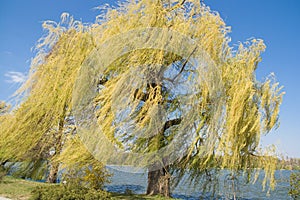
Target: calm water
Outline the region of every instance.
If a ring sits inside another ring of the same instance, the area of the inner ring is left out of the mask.
[[[289,184],[289,177],[292,171],[284,170],[278,170],[275,174],[276,179],[277,183],[275,190],[271,191],[269,195],[267,195],[267,191],[262,191],[261,182],[263,178],[263,175],[260,176],[258,180],[255,184],[246,184],[243,179],[239,179],[237,183],[236,190],[237,190],[236,195],[237,199],[247,200],[245,199],[258,200],[270,199],[275,200],[286,200],[293,199],[288,196]],[[108,168],[115,174],[111,179],[112,182],[105,187],[109,191],[124,193],[126,189],[128,189],[137,194],[143,194],[146,192],[147,184],[147,174],[140,170],[138,173],[131,173]],[[175,188],[171,189],[172,197],[191,200],[199,199],[200,196],[205,199],[211,199],[211,197],[207,197],[208,195],[207,193],[206,196],[199,191],[199,186],[196,190],[195,187],[191,187],[188,183],[183,181]],[[220,188],[227,188],[227,190],[223,189],[223,192],[220,193],[216,199],[233,199],[232,192],[228,192],[228,186],[226,186],[224,180],[225,176],[220,176]]]

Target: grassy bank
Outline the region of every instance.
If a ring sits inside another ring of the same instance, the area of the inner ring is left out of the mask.
[[[0,182],[0,197],[4,197],[16,200],[25,200],[30,199],[31,195],[31,192],[35,187],[49,185],[49,184],[31,181],[15,178],[10,176],[6,176],[2,182]],[[115,200],[146,200],[150,199],[165,200],[170,200],[170,198],[166,198],[157,196],[156,197],[152,197],[145,195],[133,195],[135,194],[130,195],[111,193],[112,198],[110,199]]]
[[[2,182],[0,182],[0,196],[9,198],[14,199],[18,199],[22,200],[29,199],[32,190],[36,187],[40,185],[45,185],[42,183],[31,181],[24,180],[22,179],[18,179],[10,176],[6,176]]]

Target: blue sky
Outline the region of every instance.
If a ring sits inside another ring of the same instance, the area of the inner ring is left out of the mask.
[[[230,35],[232,39],[231,45],[237,44],[238,41],[245,41],[250,38],[254,37],[263,39],[267,45],[267,49],[263,56],[263,60],[260,64],[257,73],[257,78],[261,80],[270,73],[274,72],[280,84],[284,86],[285,94],[281,108],[280,118],[281,122],[280,128],[274,131],[269,135],[263,138],[263,145],[274,143],[278,145],[281,152],[286,156],[300,157],[300,133],[299,129],[300,109],[300,24],[300,0],[294,0],[279,1],[269,0],[206,0],[205,3],[210,6],[212,10],[218,11],[227,24],[232,27],[232,32]],[[30,60],[33,56],[31,49],[42,35],[43,31],[41,26],[43,21],[48,20],[58,21],[62,12],[68,12],[76,18],[74,19],[80,19],[84,22],[93,22],[98,12],[92,8],[107,3],[114,4],[116,1],[102,0],[29,0],[24,1],[20,0],[2,0],[0,3],[0,100],[9,101],[12,94],[18,88],[28,72],[30,65]]]

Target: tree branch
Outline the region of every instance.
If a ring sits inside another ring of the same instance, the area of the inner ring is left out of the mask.
[[[134,99],[136,99],[146,102],[149,97],[149,94],[148,93],[138,92],[141,90],[137,89],[136,89],[134,93]]]
[[[163,132],[167,130],[169,128],[175,125],[179,125],[181,123],[182,119],[183,118],[175,118],[177,119],[173,119],[165,122],[163,129]]]
[[[192,55],[192,53],[193,55],[197,48],[197,46],[196,46],[185,61],[182,65],[180,72],[173,78],[172,82],[176,80],[176,79],[183,71],[190,58]]]

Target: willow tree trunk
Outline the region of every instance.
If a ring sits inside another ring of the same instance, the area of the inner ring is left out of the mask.
[[[170,177],[168,173],[164,168],[153,170],[150,168],[148,172],[148,180],[147,195],[155,195],[159,194],[164,196],[166,197],[170,197]]]
[[[54,163],[50,165],[50,168],[48,176],[46,182],[49,183],[56,183],[57,181],[59,166],[59,164],[58,163]]]
[[[50,160],[49,170],[49,174],[48,174],[46,182],[51,183],[56,183],[57,181],[58,174],[59,168],[59,163]],[[64,127],[64,117],[60,120],[59,124],[59,128],[57,133],[57,137],[55,143],[55,153],[53,154],[59,154],[61,152],[62,148],[62,139]]]

